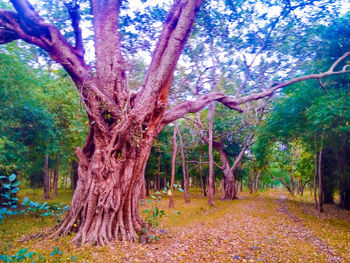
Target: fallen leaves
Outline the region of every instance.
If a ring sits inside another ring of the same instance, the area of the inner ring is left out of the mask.
[[[178,198],[176,210],[167,209],[167,201],[164,197],[159,206],[165,210],[167,215],[161,222],[159,232],[160,241],[153,243],[143,244],[133,244],[122,242],[101,248],[90,246],[82,248],[73,248],[70,244],[70,237],[61,238],[57,240],[38,242],[32,241],[25,244],[12,241],[11,246],[7,246],[3,252],[12,252],[24,246],[30,247],[29,251],[35,251],[44,254],[47,249],[55,246],[59,247],[67,258],[72,255],[77,255],[80,262],[221,262],[327,262],[327,253],[339,254],[345,262],[350,262],[349,247],[350,233],[349,229],[350,213],[335,210],[319,218],[313,214],[312,205],[298,201],[292,202],[286,199],[280,200],[281,191],[274,190],[264,193],[250,195],[242,192],[244,199],[224,202],[216,201],[216,207],[212,208],[206,205],[206,198],[199,196],[191,196],[191,203],[185,204]],[[22,227],[27,223],[29,227],[38,221],[26,222],[24,217],[18,217],[8,224],[21,226],[5,235],[4,231],[0,237],[2,241],[10,242],[23,234]],[[328,258],[328,262],[338,262],[336,257]]]

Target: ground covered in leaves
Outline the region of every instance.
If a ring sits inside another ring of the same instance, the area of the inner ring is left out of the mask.
[[[23,215],[16,216],[11,219],[6,219],[0,229],[0,254],[14,255],[21,249],[27,248],[27,252],[35,252],[33,259],[27,262],[86,262],[350,262],[350,212],[340,210],[334,205],[325,206],[326,213],[319,215],[315,212],[309,196],[291,198],[286,192],[279,190],[271,190],[267,192],[254,194],[240,193],[240,200],[222,202],[216,200],[216,207],[209,207],[199,191],[191,191],[191,203],[184,204],[182,196],[178,192],[175,201],[175,209],[167,209],[168,198],[163,196],[158,206],[166,211],[166,216],[160,220],[159,240],[150,242],[144,245],[140,244],[119,243],[104,247],[93,247],[73,248],[70,243],[71,237],[64,237],[57,240],[33,240],[25,242],[19,240],[31,234],[39,232],[54,226],[54,219]],[[20,196],[43,202],[38,192],[33,190],[21,190]],[[72,194],[68,191],[61,191],[58,199],[49,201],[53,203],[68,203]],[[155,202],[140,205],[140,211],[151,209]]]

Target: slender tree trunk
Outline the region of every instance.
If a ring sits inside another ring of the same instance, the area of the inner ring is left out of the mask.
[[[301,185],[300,180],[296,180],[296,186],[297,194],[300,194],[301,192]]]
[[[78,177],[78,163],[74,160],[72,160],[71,163],[71,187],[74,192],[76,188],[77,187]]]
[[[259,184],[259,178],[261,174],[261,170],[259,169],[255,179],[255,186],[254,187],[256,192],[258,190]]]
[[[213,103],[209,105],[209,111],[208,116],[209,120],[209,176],[208,195],[208,204],[212,206],[214,206],[214,179],[214,167],[213,148],[213,118],[215,111],[215,104]]]
[[[307,183],[305,183],[301,185],[300,188],[300,195],[303,196],[304,190]]]
[[[48,156],[47,153],[44,157],[44,165],[43,170],[44,170],[43,174],[44,178],[44,195],[43,197],[45,200],[50,199],[50,180],[49,176],[48,161]]]
[[[316,138],[315,140],[315,151],[314,166],[315,168],[314,172],[313,185],[314,197],[315,209],[318,210],[318,206],[317,193],[317,175],[318,167],[317,162],[318,164],[317,159],[317,154],[318,156],[316,149],[317,148],[316,143]]]
[[[201,178],[201,184],[203,192],[203,195],[206,196],[207,196],[206,186],[207,182],[207,177],[204,175],[202,165],[202,156],[200,153],[199,158],[199,171]]]
[[[147,176],[146,181],[146,197],[150,195],[149,191],[150,189],[150,180]]]
[[[180,131],[181,130],[177,129],[177,133],[179,137],[180,148],[182,160],[182,164],[183,178],[183,183],[184,197],[185,203],[186,203],[190,202],[188,190],[188,184],[189,186],[188,177],[186,171],[185,160],[185,156],[184,152],[182,136]]]
[[[171,194],[169,200],[169,206],[170,208],[174,208],[174,191],[175,173],[176,159],[177,151],[177,147],[176,136],[178,128],[178,125],[176,121],[175,124],[173,135],[173,151],[172,160],[171,179],[170,188]]]
[[[160,191],[161,187],[161,178],[160,174],[157,178],[156,191]]]
[[[64,175],[64,187],[63,185],[64,189],[67,189],[67,187],[68,175]]]
[[[154,178],[153,191],[155,192],[159,190],[160,190],[160,185],[161,169],[161,156],[162,154],[160,146],[158,146],[158,158],[157,169],[157,173],[155,177]]]
[[[48,175],[48,183],[49,181],[48,188],[50,193],[51,193],[52,187],[52,180],[53,176],[51,175],[52,173],[52,169],[48,168],[48,173],[47,171]]]
[[[323,212],[323,197],[322,180],[322,168],[321,170],[322,165],[322,161],[323,143],[323,137],[322,137],[320,149],[319,153],[318,174],[318,179],[319,183],[318,188],[319,186],[319,191],[318,202],[319,200],[318,212]]]
[[[254,177],[255,176],[251,175],[248,182],[248,186],[250,190],[250,194],[253,194],[254,190]]]
[[[53,180],[54,196],[57,197],[58,195],[58,187],[59,171],[59,155],[57,155],[56,159],[56,163],[54,173]]]
[[[295,180],[293,175],[294,163],[294,158],[293,160],[292,158],[291,163],[290,175],[291,187],[292,185],[291,189],[294,196],[295,194]],[[293,156],[291,157],[293,158]]]
[[[240,183],[239,185],[240,182],[236,180],[235,179],[234,187],[235,185],[234,192],[234,199],[235,199],[239,198],[237,196],[239,192],[240,187],[239,189],[239,187]]]

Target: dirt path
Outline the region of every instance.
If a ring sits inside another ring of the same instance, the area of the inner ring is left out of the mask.
[[[279,194],[262,194],[251,196],[245,199],[228,202],[222,207],[217,207],[202,213],[200,219],[185,226],[170,228],[157,244],[136,245],[123,244],[118,246],[118,253],[114,253],[113,261],[118,262],[343,262],[328,245],[318,238],[294,215],[287,209],[285,198],[280,198]],[[102,262],[96,256],[96,262]]]
[[[320,239],[314,235],[312,231],[303,224],[302,220],[289,210],[285,200],[288,198],[284,195],[280,195],[278,199],[276,199],[279,206],[278,211],[286,215],[289,219],[293,221],[294,224],[288,226],[291,235],[296,235],[300,238],[310,243],[317,248],[320,253],[326,255],[326,262],[346,262],[338,256],[332,248]]]

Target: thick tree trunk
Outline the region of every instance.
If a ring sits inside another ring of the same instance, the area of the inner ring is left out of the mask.
[[[50,180],[49,176],[48,161],[48,157],[47,153],[44,157],[43,175],[44,189],[44,195],[43,197],[45,200],[50,199]]]
[[[118,239],[126,241],[136,241],[138,237],[138,232],[142,228],[146,226],[138,211],[138,207],[142,188],[145,165],[151,149],[153,139],[145,140],[142,146],[136,143],[135,137],[130,134],[124,138],[120,138],[119,147],[114,151],[109,151],[109,143],[108,138],[102,136],[97,128],[91,128],[83,150],[78,148],[76,152],[79,159],[78,172],[79,170],[79,179],[68,214],[56,231],[51,236],[53,237],[62,234],[67,234],[73,232],[77,232],[73,240],[75,244],[86,243],[104,245]]]
[[[178,128],[178,125],[176,121],[175,124],[173,135],[173,149],[172,162],[171,177],[170,188],[171,194],[169,200],[169,206],[170,208],[174,208],[174,192],[175,174],[176,159],[177,151],[177,147],[176,136]]]
[[[142,179],[142,184],[140,197],[140,201],[142,201],[142,203],[145,203],[146,197],[146,181],[144,177]]]
[[[58,195],[58,187],[59,171],[59,156],[58,154],[56,158],[56,162],[53,178],[53,182],[54,196],[57,197]]]
[[[223,194],[220,198],[220,200],[232,200],[236,198],[235,179],[229,165],[225,164],[226,168],[222,170],[224,175],[224,188]],[[223,165],[224,167],[224,164]]]

